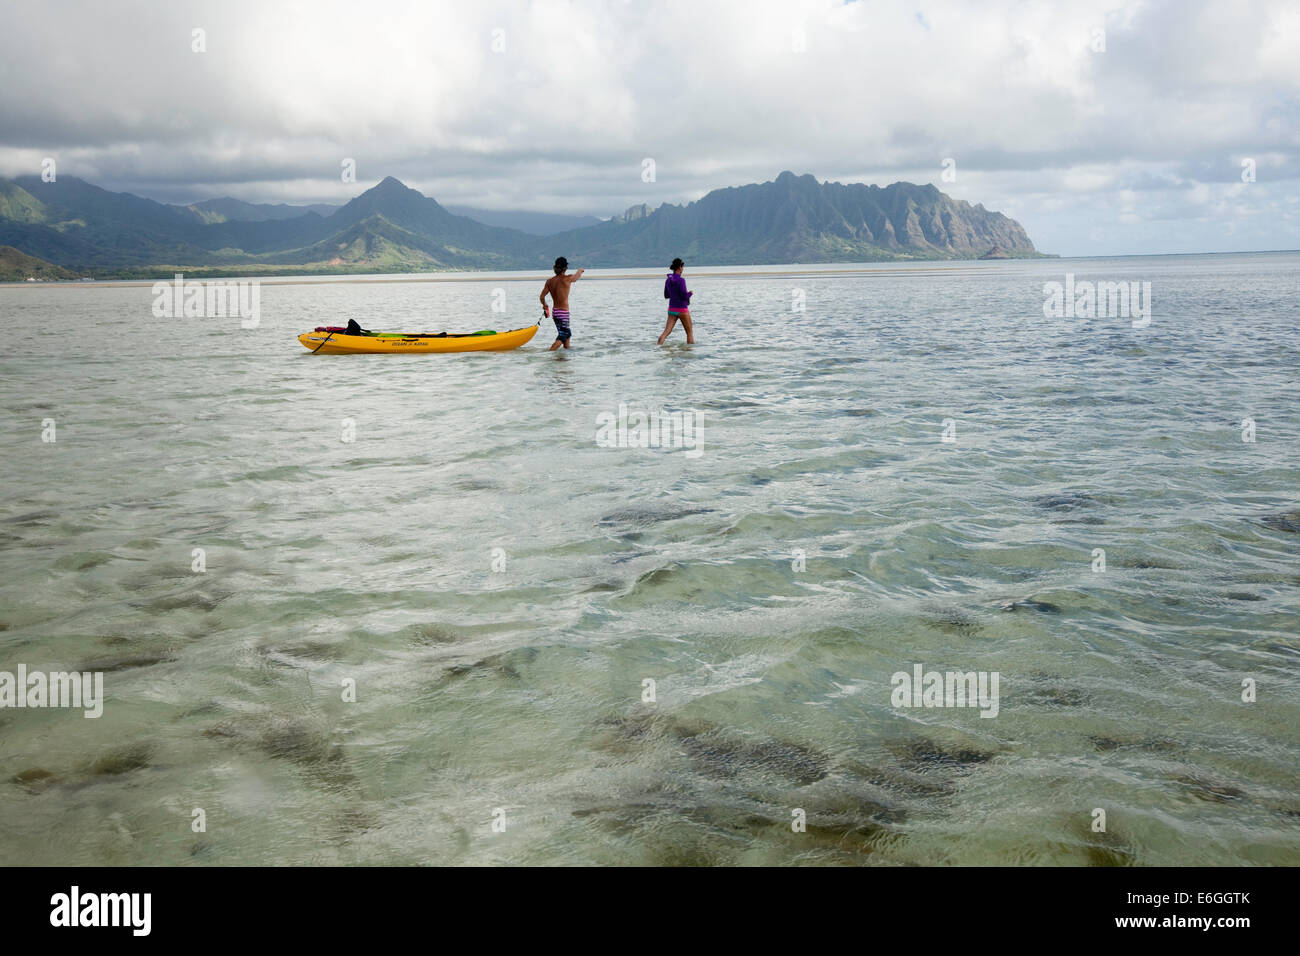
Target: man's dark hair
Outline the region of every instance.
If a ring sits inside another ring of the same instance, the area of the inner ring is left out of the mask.
[[[568,267],[568,260],[562,256],[556,259],[553,267],[556,275],[564,274]]]

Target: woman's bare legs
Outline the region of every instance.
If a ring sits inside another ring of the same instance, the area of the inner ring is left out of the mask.
[[[667,320],[665,328],[658,340],[657,344],[662,345],[674,329],[678,317],[670,315]]]
[[[687,344],[694,344],[692,319],[685,314],[681,319],[687,338]]]

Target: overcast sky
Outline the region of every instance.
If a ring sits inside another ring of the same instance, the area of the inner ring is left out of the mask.
[[[226,194],[251,201],[342,203],[389,174],[444,203],[609,216],[635,203],[688,202],[715,188],[773,179],[783,169],[843,182],[922,182],[1019,219],[1040,250],[1068,255],[1300,248],[1300,1],[880,2],[730,0],[565,2],[179,2],[0,1],[0,175],[39,174],[43,157],[55,157],[58,172],[163,201],[187,202]],[[345,159],[356,161],[356,183],[341,181]],[[1255,182],[1243,182],[1243,160],[1254,161]],[[654,182],[642,181],[645,159],[654,160]],[[948,158],[955,162],[955,181],[942,176]],[[199,28],[207,52],[193,52]]]

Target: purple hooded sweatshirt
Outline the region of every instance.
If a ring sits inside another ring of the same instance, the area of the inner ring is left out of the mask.
[[[664,297],[669,300],[668,306],[669,310],[682,310],[689,309],[691,292],[687,290],[684,277],[676,273],[669,273],[666,280],[664,292]]]

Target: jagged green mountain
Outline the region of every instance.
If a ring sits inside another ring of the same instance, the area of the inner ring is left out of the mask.
[[[189,207],[167,205],[127,194],[111,192],[67,175],[50,184],[30,176],[3,183],[6,206],[22,216],[0,218],[0,241],[58,264],[103,274],[134,275],[165,274],[177,268],[195,272],[222,270],[283,272],[422,271],[441,269],[506,269],[524,266],[536,238],[514,230],[497,229],[451,213],[390,177],[325,217],[312,211],[287,219],[205,221]]]
[[[164,275],[179,268],[191,272],[359,272],[547,268],[556,255],[565,254],[576,266],[662,266],[678,255],[697,265],[804,263],[981,257],[996,249],[1014,257],[1039,255],[1021,226],[1006,216],[948,197],[933,186],[898,183],[885,187],[827,182],[786,172],[772,182],[717,190],[687,205],[635,206],[610,220],[544,237],[459,216],[390,176],[325,217],[310,207],[263,206],[226,200],[176,207],[100,188],[70,176],[49,184],[34,176],[0,182],[0,242],[63,267],[103,275]]]
[[[327,234],[301,252],[312,262],[329,257],[347,263],[349,250],[362,253],[373,248],[424,261],[422,268],[477,269],[508,269],[522,266],[537,242],[536,238],[515,230],[489,226],[449,212],[435,201],[389,177],[323,220]]]
[[[109,270],[125,266],[208,262],[215,258],[209,244],[218,237],[180,209],[128,194],[107,191],[74,177],[60,177],[54,182],[43,182],[38,176],[27,176],[4,183],[0,188],[7,198],[6,206],[17,206],[29,212],[25,219],[0,218],[0,243],[11,245],[29,254],[72,269]]]
[[[716,190],[687,206],[665,205],[647,214],[644,206],[633,207],[622,217],[602,225],[552,237],[556,243],[569,244],[569,259],[595,265],[644,265],[666,263],[676,255],[699,264],[760,264],[960,258],[977,258],[998,247],[1012,256],[1034,256],[1038,254],[1022,226],[1007,216],[949,197],[933,186],[897,182],[887,187],[860,184],[820,183],[812,175],[798,176],[785,171],[773,182]]]

